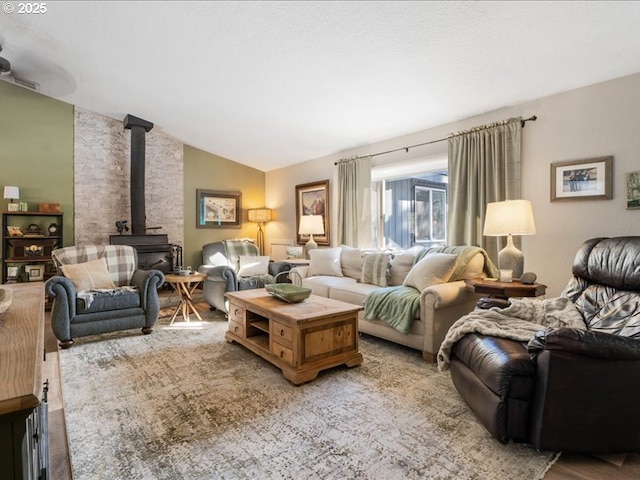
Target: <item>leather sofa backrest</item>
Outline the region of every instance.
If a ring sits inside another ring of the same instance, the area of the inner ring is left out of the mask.
[[[633,291],[640,291],[640,236],[605,238],[597,238],[586,241],[577,252],[572,269],[574,275],[579,277],[590,283],[595,283],[609,286],[618,290]]]
[[[640,237],[595,238],[584,242],[574,258],[573,275],[561,295],[573,301],[582,314],[589,329],[640,339]]]

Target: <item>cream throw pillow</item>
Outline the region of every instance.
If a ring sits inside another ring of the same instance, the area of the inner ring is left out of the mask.
[[[362,274],[360,279],[362,283],[364,283],[386,287],[388,283],[387,276],[388,278],[389,269],[390,253],[366,253],[363,258]]]
[[[244,277],[264,275],[268,275],[268,268],[270,257],[268,256],[251,256],[241,255],[239,258],[239,266],[238,275]]]
[[[451,254],[432,253],[428,254],[424,257],[412,267],[402,285],[411,286],[422,292],[427,287],[438,284],[447,282],[454,270],[456,265],[457,255]]]
[[[76,264],[62,265],[61,269],[63,273],[74,285],[77,291],[101,289],[115,289],[116,287],[109,274],[105,258],[101,258],[87,262]]]
[[[311,277],[312,276],[324,275],[342,277],[344,276],[341,269],[341,247],[332,248],[314,249],[309,251],[310,260],[309,261],[309,267],[307,276]]]

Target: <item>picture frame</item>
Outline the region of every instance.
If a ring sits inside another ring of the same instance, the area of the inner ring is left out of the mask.
[[[602,157],[551,163],[550,179],[551,193],[550,197],[551,201],[612,199],[612,176],[613,156]]]
[[[198,189],[196,191],[196,228],[241,228],[242,223],[241,192],[237,191],[225,191]]]
[[[27,275],[30,282],[35,281],[42,281],[44,277],[44,271],[45,265],[25,265],[25,272]]]
[[[311,236],[298,234],[299,229],[300,217],[303,215],[309,215],[314,214],[323,216],[324,228],[324,235],[314,235],[313,237],[317,245],[330,246],[330,226],[329,179],[326,180],[296,185],[295,189],[296,201],[296,226],[297,244],[306,244]]]
[[[630,172],[626,174],[626,209],[640,209],[640,171],[635,172]]]

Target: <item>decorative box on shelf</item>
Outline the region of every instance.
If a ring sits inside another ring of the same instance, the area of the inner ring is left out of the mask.
[[[11,239],[10,244],[14,247],[12,259],[27,259],[50,258],[56,243],[55,239],[40,238],[36,244],[33,240],[26,238],[22,238],[20,239]]]
[[[61,213],[61,204],[59,203],[39,203],[39,212],[44,213]]]

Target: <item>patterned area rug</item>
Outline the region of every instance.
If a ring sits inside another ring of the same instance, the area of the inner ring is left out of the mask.
[[[224,339],[227,321],[210,313],[203,322],[177,323],[170,327],[164,318],[151,336],[130,331],[77,339],[72,348],[60,351],[65,412],[74,480],[93,479],[433,479],[531,480],[541,478],[557,457],[519,444],[503,445],[493,439],[477,421],[454,389],[449,375],[422,361],[419,353],[364,335],[359,340],[365,363],[356,368],[338,367],[321,373],[315,381],[296,387],[283,378],[278,369],[237,344],[228,344]]]

